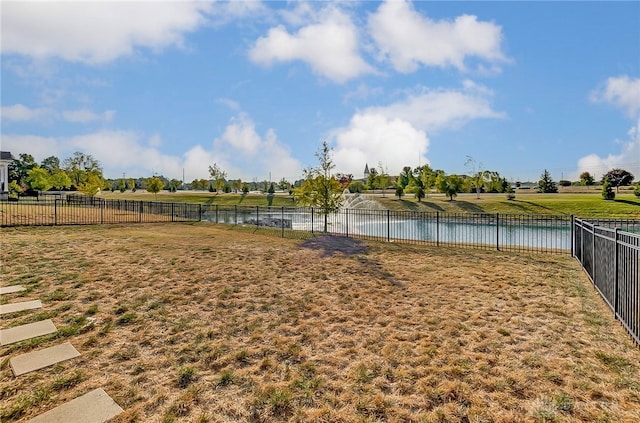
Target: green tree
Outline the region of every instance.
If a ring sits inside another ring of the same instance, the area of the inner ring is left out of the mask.
[[[36,166],[29,170],[27,174],[26,182],[31,189],[38,191],[45,191],[49,190],[52,186],[49,173],[47,170],[36,165]]]
[[[179,180],[175,179],[171,179],[169,182],[169,191],[172,192],[176,192],[178,189],[182,184],[183,183]]]
[[[616,194],[613,190],[612,185],[609,178],[607,177],[606,177],[603,182],[602,189],[602,195],[603,199],[607,200],[611,200],[615,199]]]
[[[147,179],[146,184],[146,190],[151,193],[154,193],[155,198],[157,201],[157,193],[161,191],[164,187],[164,181],[155,175],[154,177],[150,178]]]
[[[443,176],[440,180],[439,185],[439,190],[449,197],[451,202],[453,201],[453,197],[457,196],[457,192],[458,193],[462,184],[462,178],[457,175],[451,175],[447,176]]]
[[[640,198],[640,182],[639,182],[637,183],[636,183],[633,191],[634,195],[638,198]]]
[[[124,178],[121,178],[118,183],[118,188],[121,193],[124,193],[126,190],[126,184]]]
[[[92,173],[97,178],[92,178],[93,181],[102,180],[102,169],[99,161],[94,158],[90,155],[86,155],[80,152],[76,152],[70,157],[63,160],[63,169],[66,171],[70,178],[73,186],[78,187],[88,182],[89,177]]]
[[[59,169],[50,176],[50,180],[52,187],[58,190],[67,189],[71,187],[71,181],[68,175],[63,170]]]
[[[8,185],[8,193],[9,191],[8,197],[12,199],[16,199],[20,196],[18,195],[23,192],[23,189],[19,183],[15,180],[12,180]]]
[[[477,163],[475,159],[471,156],[467,156],[467,161],[466,159],[465,165],[471,169],[471,174],[470,178],[474,189],[476,193],[476,197],[478,200],[485,184],[485,180],[488,175],[482,168],[483,167],[482,163]]]
[[[412,168],[408,166],[404,166],[402,170],[399,175],[399,183],[402,187],[403,189],[407,187],[410,182],[410,178],[412,173]]]
[[[282,178],[278,184],[278,188],[283,191],[286,191],[290,189],[291,188],[291,184],[284,178]]]
[[[594,179],[592,175],[589,172],[585,171],[580,174],[580,184],[584,186],[590,186],[594,184]]]
[[[37,164],[34,159],[32,155],[23,153],[19,155],[19,159],[15,159],[8,165],[9,180],[14,180],[18,182],[18,184],[26,184],[26,179],[28,175],[28,171],[32,169],[37,166]]]
[[[545,169],[543,173],[541,174],[541,178],[538,183],[539,187],[539,192],[546,193],[557,193],[558,190],[556,185],[553,180],[549,171]]]
[[[611,170],[604,175],[602,180],[604,184],[604,180],[608,178],[611,185],[616,188],[616,192],[619,192],[618,189],[620,186],[624,186],[631,185],[634,179],[634,175],[623,169],[617,168]]]
[[[226,182],[226,178],[227,174],[215,163],[211,166],[209,166],[209,170],[210,176],[213,182],[213,186],[216,191],[216,195],[221,190],[222,190]]]
[[[369,175],[368,174],[366,185],[367,185],[367,189],[372,190],[374,190],[379,186],[377,185],[378,181],[378,172],[373,166],[370,170]]]
[[[243,183],[242,188],[242,194],[245,195],[249,193],[250,189],[249,184],[245,183]]]
[[[348,188],[350,193],[360,193],[364,192],[366,188],[364,183],[360,180],[355,180],[350,183]]]
[[[273,182],[269,185],[268,191],[267,191],[269,195],[274,195],[275,191],[275,186]]]
[[[396,183],[395,194],[399,200],[402,199],[402,198],[404,194],[404,188],[401,181],[398,181],[397,185]]]
[[[304,206],[318,208],[324,216],[324,232],[328,231],[328,214],[337,212],[343,204],[342,186],[338,180],[331,173],[335,166],[331,157],[331,150],[326,141],[323,141],[322,145],[316,154],[319,162],[318,166],[314,168],[305,169],[305,179],[301,186],[293,192],[297,202]]]
[[[422,174],[422,168],[419,173],[417,177],[415,174],[409,174],[409,183],[407,186],[406,192],[413,193],[419,203],[426,196],[424,182],[421,176]]]
[[[105,187],[105,182],[101,175],[95,172],[88,172],[84,181],[78,187],[79,191],[90,197],[94,197],[101,189]]]
[[[43,159],[40,166],[45,169],[51,174],[53,174],[59,171],[60,169],[60,160],[56,157],[54,156],[50,156],[44,159]]]
[[[391,182],[391,179],[387,171],[383,168],[382,163],[379,164],[379,169],[378,173],[376,177],[376,186],[382,190],[382,196],[385,197],[386,191],[386,190],[389,186]]]
[[[429,165],[424,165],[415,169],[414,170],[414,176],[417,174],[421,181],[424,193],[424,197],[428,197],[428,192],[432,189],[436,187],[436,183],[437,177],[443,171],[437,170],[434,171]]]
[[[132,178],[130,178],[128,182],[128,188],[133,192],[137,191],[136,190],[136,184],[134,179]]]

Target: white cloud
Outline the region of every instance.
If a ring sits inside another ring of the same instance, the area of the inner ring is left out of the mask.
[[[407,121],[417,128],[430,132],[434,132],[439,130],[456,128],[474,119],[485,118],[504,118],[506,114],[493,110],[490,101],[493,93],[488,88],[470,81],[464,81],[464,90],[438,89],[429,89],[425,87],[417,88],[414,93],[409,93],[405,99],[387,106],[366,108],[367,113],[384,115],[390,118],[397,118]]]
[[[363,178],[363,171],[366,163],[371,167],[378,167],[379,161],[390,174],[395,174],[405,166],[415,166],[427,163],[426,155],[429,144],[429,140],[425,132],[417,129],[407,122],[397,118],[389,118],[380,114],[370,113],[358,114],[352,117],[348,127],[338,131],[335,137],[335,146],[333,152],[333,158],[338,172],[353,174],[355,178]]]
[[[221,136],[215,139],[213,145],[213,151],[221,152],[224,160],[237,171],[233,172],[236,176],[232,176],[231,170],[227,172],[229,176],[235,178],[240,177],[244,180],[250,180],[255,177],[261,180],[266,179],[271,172],[272,180],[279,180],[284,177],[289,181],[300,177],[302,173],[302,164],[296,159],[291,157],[289,149],[279,141],[274,130],[269,128],[262,137],[257,131],[254,123],[246,114],[242,113],[232,119]]]
[[[0,110],[0,114],[3,120],[23,122],[45,120],[51,118],[53,114],[53,110],[46,108],[30,108],[21,104],[16,104],[11,106],[2,106]]]
[[[640,78],[634,78],[624,75],[625,76],[613,77],[608,78],[604,86],[592,92],[589,98],[595,102],[603,102],[608,103],[623,110],[629,117],[633,118],[637,117],[640,110]]]
[[[292,158],[287,147],[280,142],[272,129],[267,130],[264,136],[259,135],[252,120],[247,116],[242,114],[233,118],[221,136],[215,139],[208,149],[199,144],[192,146],[183,155],[167,154],[160,149],[165,143],[159,134],[154,134],[147,138],[142,134],[131,131],[115,131],[105,130],[72,136],[59,137],[1,134],[0,143],[3,151],[11,151],[16,155],[20,153],[32,154],[37,162],[53,154],[62,160],[77,151],[92,155],[101,162],[106,178],[119,178],[123,172],[132,177],[146,177],[154,173],[181,180],[184,168],[185,179],[188,183],[194,179],[209,178],[208,166],[216,163],[227,172],[229,178],[251,180],[255,177],[261,180],[268,178],[271,171],[272,180],[279,180],[284,177],[292,181],[302,176],[302,166],[298,160]]]
[[[271,65],[275,62],[303,61],[309,65],[315,73],[335,82],[341,83],[363,74],[374,72],[374,69],[361,58],[358,51],[358,34],[357,29],[348,15],[334,6],[330,6],[318,13],[317,21],[301,28],[295,34],[290,34],[285,27],[281,25],[270,29],[266,36],[259,38],[249,52],[249,57],[253,62],[267,66]]]
[[[137,48],[144,47],[155,51],[171,46],[181,47],[184,42],[184,34],[195,30],[206,21],[205,13],[211,8],[211,2],[184,2],[173,1],[169,2],[2,2],[2,54],[19,54],[38,59],[57,57],[70,61],[94,64],[109,62],[121,56],[131,55]]]
[[[88,109],[78,109],[74,110],[68,110],[62,112],[62,118],[68,122],[77,123],[88,123],[97,121],[101,121],[108,122],[112,120],[115,115],[115,111],[111,110],[106,111],[100,114],[94,112]]]
[[[368,29],[377,46],[382,60],[388,60],[397,72],[408,73],[416,71],[420,65],[444,67],[452,66],[460,70],[466,70],[465,59],[472,57],[490,62],[493,73],[498,70],[497,64],[507,61],[501,50],[502,28],[494,23],[479,21],[476,16],[466,15],[459,16],[452,21],[447,20],[435,21],[418,13],[409,2],[393,0],[381,4],[377,11],[369,16]],[[486,72],[487,68],[483,65],[479,70]]]
[[[622,168],[630,172],[635,176],[636,180],[640,179],[640,118],[638,118],[637,124],[628,131],[629,140],[622,143],[622,147],[619,154],[610,154],[606,157],[601,157],[596,154],[590,154],[579,159],[578,162],[578,172],[574,175],[572,175],[575,180],[579,179],[579,175],[583,172],[587,171],[598,180],[601,177],[610,170],[616,168]]]
[[[640,180],[640,78],[632,78],[626,76],[611,77],[599,88],[590,93],[590,101],[608,103],[620,109],[634,121],[635,125],[628,132],[629,139],[618,143],[622,146],[619,154],[608,154],[605,158],[594,153],[586,155],[578,160],[578,172],[573,176],[574,180],[579,178],[580,173],[587,171],[595,177],[599,178],[613,168],[622,168],[632,173],[636,178]]]
[[[405,98],[389,105],[367,108],[355,114],[346,128],[340,128],[334,131],[333,136],[335,143],[334,156],[338,170],[361,178],[365,163],[375,167],[381,162],[392,173],[398,173],[402,167],[428,163],[427,154],[430,141],[428,136],[441,130],[454,129],[474,119],[488,118],[492,119],[505,117],[504,113],[493,110],[490,103],[492,92],[486,87],[470,81],[464,81],[462,90],[429,89],[422,86],[407,94]]]
[[[109,122],[114,118],[116,111],[110,110],[100,113],[96,113],[88,109],[65,110],[59,113],[50,108],[32,108],[20,104],[16,104],[11,106],[2,106],[0,113],[3,120],[21,122],[47,122],[60,119],[73,123],[87,123],[99,121]]]

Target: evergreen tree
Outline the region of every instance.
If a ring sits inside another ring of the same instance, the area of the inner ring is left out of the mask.
[[[551,176],[549,171],[545,169],[538,184],[539,186],[539,191],[543,193],[557,193],[558,190],[556,185]]]
[[[612,185],[609,178],[607,176],[604,180],[602,187],[602,195],[603,199],[607,200],[611,200],[615,199],[615,193],[613,190]]]

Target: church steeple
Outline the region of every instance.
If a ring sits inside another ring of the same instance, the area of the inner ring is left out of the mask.
[[[364,175],[365,179],[366,177],[367,179],[370,174],[370,171],[368,167],[368,164],[365,164]]]

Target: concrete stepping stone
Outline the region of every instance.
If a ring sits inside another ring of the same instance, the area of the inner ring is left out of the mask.
[[[68,342],[62,344],[16,356],[10,359],[9,363],[15,376],[17,376],[47,367],[69,359],[82,355]]]
[[[124,411],[101,387],[40,415],[28,421],[28,423],[102,423],[116,416]]]
[[[18,292],[25,290],[25,287],[21,285],[11,285],[13,286],[0,287],[0,294],[6,294]]]
[[[56,332],[57,330],[51,319],[45,320],[1,330],[0,331],[0,346],[3,346],[44,335]]]
[[[13,303],[5,304],[0,306],[0,315],[21,311],[34,309],[41,308],[42,304],[40,300],[32,300],[34,301],[29,301]]]

